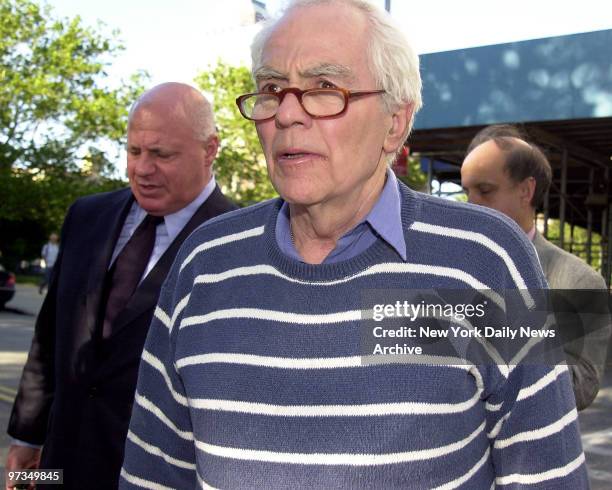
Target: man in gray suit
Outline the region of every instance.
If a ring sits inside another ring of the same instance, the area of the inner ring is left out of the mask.
[[[550,186],[552,175],[551,167],[546,157],[538,147],[527,141],[516,128],[506,125],[496,125],[484,128],[474,138],[470,144],[461,169],[461,181],[470,203],[478,204],[500,211],[514,220],[533,242],[550,288],[554,290],[607,290],[604,279],[582,260],[547,241],[535,228],[535,210]],[[574,392],[578,409],[582,410],[590,405],[597,395],[605,364],[608,339],[610,335],[610,318],[608,314],[590,314],[595,297],[607,302],[607,295],[580,293],[575,291],[564,295],[557,291],[553,296],[555,309],[565,311],[572,310],[580,316],[573,316],[574,324],[566,325],[570,315],[557,316],[559,327],[567,336],[575,339],[565,343],[564,348],[568,364],[572,373]],[[577,338],[578,327],[587,328],[584,337]],[[583,325],[576,325],[577,318]]]

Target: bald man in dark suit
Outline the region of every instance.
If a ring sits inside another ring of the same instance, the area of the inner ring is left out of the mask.
[[[128,127],[127,166],[130,188],[80,199],[70,207],[63,226],[60,251],[50,287],[37,321],[34,336],[7,432],[15,439],[9,450],[6,469],[40,468],[64,469],[64,489],[111,489],[117,487],[134,394],[140,356],[162,284],[182,242],[200,224],[235,207],[221,192],[215,182],[212,167],[219,145],[210,104],[196,89],[183,84],[167,83],[153,88],[139,99],[130,112]],[[147,250],[138,248],[141,239],[148,232]],[[136,276],[130,291],[126,274]],[[145,270],[129,271],[139,261]]]

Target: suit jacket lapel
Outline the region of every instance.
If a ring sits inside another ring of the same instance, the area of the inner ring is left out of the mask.
[[[92,218],[97,220],[96,226],[98,238],[93,241],[91,253],[92,262],[89,273],[86,296],[86,321],[88,329],[93,337],[103,314],[100,310],[100,305],[104,291],[105,279],[114,248],[129,210],[133,201],[133,196],[127,188],[125,191],[117,195],[116,200]]]
[[[156,305],[162,284],[166,277],[180,247],[185,239],[200,225],[206,221],[233,208],[231,204],[223,195],[217,186],[211,195],[198,209],[160,258],[155,266],[140,284],[124,310],[116,317],[112,337],[119,332],[127,325],[139,316]]]

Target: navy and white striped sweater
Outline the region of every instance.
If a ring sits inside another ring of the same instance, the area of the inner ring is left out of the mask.
[[[520,231],[494,213],[416,193],[401,185],[403,222],[409,262],[404,262],[382,239],[356,258],[330,265],[309,265],[290,260],[279,251],[274,234],[276,217],[281,203],[278,199],[219,217],[199,229],[186,241],[163,288],[144,351],[119,488],[183,489],[202,488],[445,488],[535,488],[578,489],[588,487],[570,380],[566,366],[527,366],[508,370],[494,365],[362,364],[359,339],[363,291],[373,289],[447,288],[538,289],[546,286],[534,254]]]

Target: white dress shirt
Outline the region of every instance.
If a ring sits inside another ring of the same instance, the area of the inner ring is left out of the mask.
[[[164,216],[164,222],[157,226],[155,244],[141,280],[151,271],[157,262],[187,223],[193,216],[199,207],[205,202],[215,189],[216,184],[214,175],[198,196],[188,205],[175,213]],[[109,269],[134,232],[147,215],[147,213],[135,200],[128,213],[114,249],[111,261],[109,265]]]

